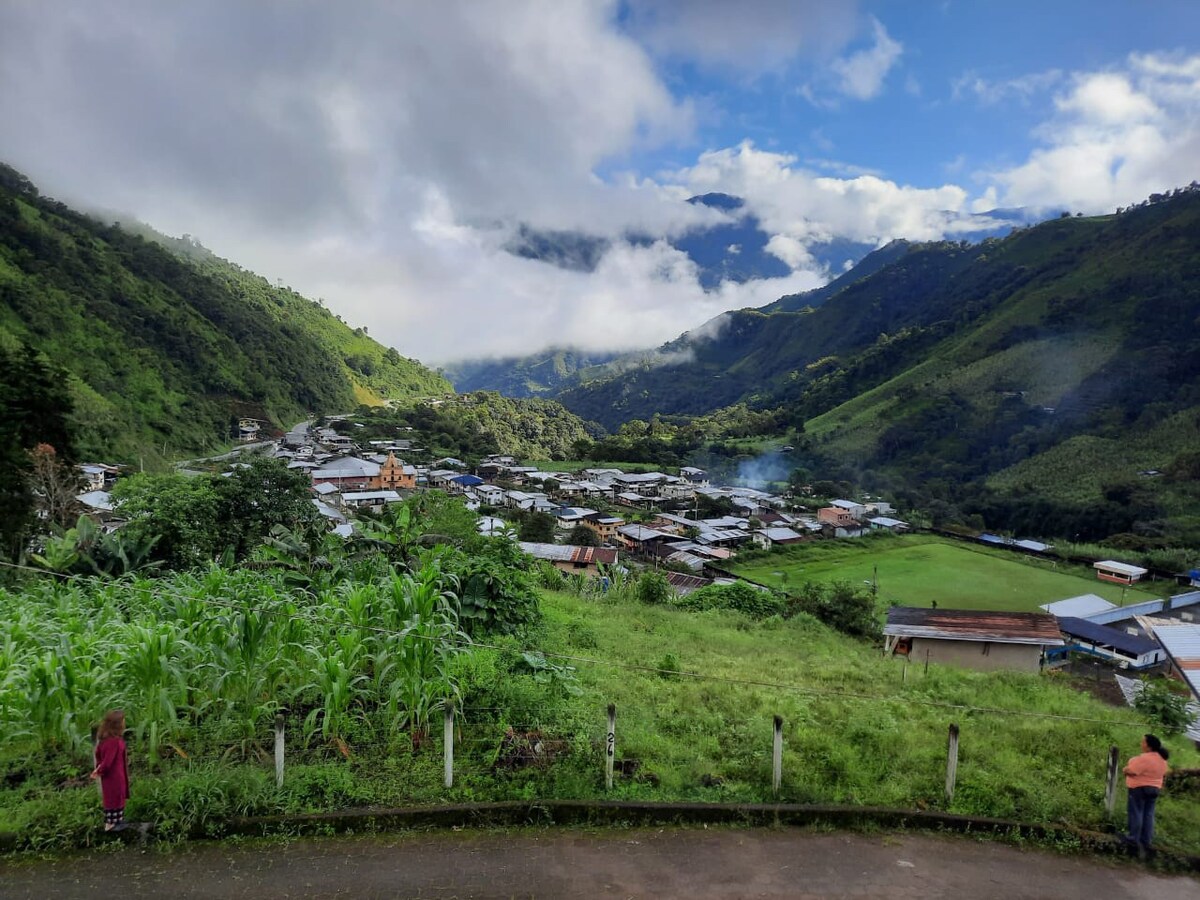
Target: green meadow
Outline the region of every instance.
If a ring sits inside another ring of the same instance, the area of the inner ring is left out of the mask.
[[[1039,605],[1092,592],[1118,605],[1135,603],[1161,596],[1150,583],[1143,588],[1127,588],[1099,581],[1089,568],[949,540],[930,535],[873,535],[862,538],[819,542],[795,546],[731,567],[732,571],[766,585],[788,590],[809,581],[824,583],[843,579],[855,584],[877,583],[879,597],[887,604],[929,607],[934,600],[939,607],[1037,612]]]

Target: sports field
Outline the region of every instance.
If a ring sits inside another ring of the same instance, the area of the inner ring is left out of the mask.
[[[1137,590],[1099,581],[1090,569],[983,547],[927,535],[880,535],[854,539],[830,540],[795,546],[766,557],[730,567],[737,573],[767,585],[796,589],[806,581],[827,582],[842,580],[859,585],[877,578],[879,598],[889,604],[928,607],[933,600],[942,608],[1038,611],[1039,605],[1087,593],[1098,594],[1116,605],[1128,605],[1161,596],[1150,583]]]

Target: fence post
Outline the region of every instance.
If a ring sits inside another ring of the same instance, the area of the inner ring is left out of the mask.
[[[275,738],[274,750],[276,783],[278,789],[282,788],[284,777],[285,739],[285,717],[281,713],[276,715],[274,728]]]
[[[956,782],[958,754],[959,730],[957,724],[951,723],[949,727],[945,792],[947,805],[952,803]]]
[[[454,726],[454,702],[447,701],[444,710],[444,787],[448,789],[452,787],[453,783]]]
[[[1105,799],[1105,806],[1107,813],[1111,816],[1114,810],[1116,795],[1119,766],[1119,748],[1114,745],[1110,747],[1108,758]]]
[[[783,718],[775,714],[774,719],[773,758],[773,778],[772,782],[774,795],[777,799],[781,790],[782,770],[783,726]]]
[[[613,786],[613,774],[615,754],[615,732],[616,710],[615,704],[609,704],[607,708],[607,724],[605,758],[605,782],[606,790],[611,790]]]

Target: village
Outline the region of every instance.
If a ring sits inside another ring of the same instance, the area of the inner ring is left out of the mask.
[[[312,503],[334,533],[350,539],[360,516],[371,516],[424,490],[444,491],[478,514],[481,534],[518,536],[520,522],[539,515],[548,526],[541,540],[519,540],[522,551],[567,573],[603,580],[616,568],[658,569],[680,598],[709,585],[746,581],[765,591],[769,588],[730,570],[738,557],[815,541],[854,538],[877,532],[904,534],[914,530],[884,499],[833,499],[809,508],[792,498],[753,488],[711,483],[705,470],[685,465],[674,475],[658,471],[628,472],[612,467],[547,472],[506,455],[490,455],[471,468],[450,456],[414,464],[406,460],[429,455],[411,439],[373,440],[361,445],[343,432],[354,430],[347,417],[332,417],[321,424],[301,423],[275,441],[260,441],[258,422],[242,420],[242,451],[269,454],[311,477]],[[1085,658],[1112,671],[1123,698],[1132,706],[1145,683],[1135,676],[1162,672],[1186,684],[1191,693],[1189,739],[1200,742],[1200,589],[1125,605],[1088,592],[1039,605],[1039,612],[894,604],[886,609],[883,652],[906,662],[1037,673]],[[88,487],[76,499],[106,529],[120,528],[121,518],[109,492],[121,470],[114,465],[86,464],[78,467]],[[1098,582],[1129,587],[1140,584],[1148,569],[1114,560],[1096,560],[1092,565]],[[980,544],[1036,557],[1053,549],[1044,542],[983,533],[974,538]],[[236,452],[216,459],[229,471],[245,464]],[[1200,572],[1179,579],[1184,588],[1200,588]],[[725,510],[722,515],[699,516],[700,508]]]

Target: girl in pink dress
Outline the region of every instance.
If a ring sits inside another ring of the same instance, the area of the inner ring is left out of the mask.
[[[96,734],[95,765],[90,777],[100,781],[104,814],[104,827],[106,831],[124,829],[124,811],[129,794],[129,789],[125,742],[123,736],[125,729],[125,716],[123,710],[110,710],[105,716]]]

